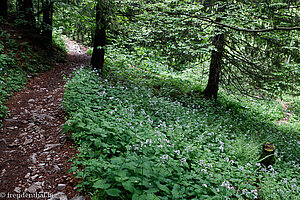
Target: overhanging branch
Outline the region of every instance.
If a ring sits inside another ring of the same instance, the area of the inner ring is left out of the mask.
[[[250,32],[254,33],[265,32],[278,31],[276,30],[287,31],[296,30],[300,30],[300,27],[275,27],[267,29],[249,29],[239,28],[227,25],[228,24],[224,24],[216,22],[213,20],[209,19],[209,21],[223,27],[229,28],[237,31]]]
[[[198,15],[192,15],[184,13],[178,13],[166,12],[167,14],[172,15],[179,15],[188,16],[192,18],[196,18],[207,22],[215,24],[219,26],[228,28],[236,31],[249,32],[253,33],[268,32],[280,30],[281,31],[287,31],[296,30],[300,30],[300,27],[276,27],[264,29],[252,29],[240,28],[232,26],[218,22],[207,17],[202,16]]]

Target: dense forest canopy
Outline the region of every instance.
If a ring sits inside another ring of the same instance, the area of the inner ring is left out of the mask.
[[[16,11],[20,18],[41,29],[46,38],[51,38],[51,30],[60,30],[65,34],[84,43],[94,47],[92,65],[97,68],[103,69],[105,45],[111,45],[132,52],[144,51],[148,52],[140,59],[160,58],[162,63],[168,68],[178,72],[189,69],[198,68],[198,76],[207,81],[206,90],[200,89],[198,93],[203,92],[204,96],[217,98],[217,93],[220,86],[228,91],[251,95],[280,95],[283,91],[299,95],[299,19],[299,1],[194,1],[190,0],[146,1],[127,0],[123,1],[103,0],[96,1],[88,0],[75,1],[65,0],[18,0],[8,2],[9,12]]]

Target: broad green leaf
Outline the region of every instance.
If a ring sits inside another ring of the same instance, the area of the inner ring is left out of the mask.
[[[146,195],[143,194],[143,195],[134,194],[132,197],[132,200],[145,200],[146,199]]]
[[[149,193],[155,193],[159,191],[159,189],[155,188],[150,188],[150,189],[146,191]]]
[[[132,182],[128,181],[124,182],[122,184],[124,188],[132,193],[134,192],[134,184]]]
[[[159,183],[157,183],[157,187],[161,190],[167,192],[169,195],[170,191],[169,188],[165,185],[163,185]]]
[[[109,189],[105,191],[107,192],[106,193],[110,196],[120,196],[118,195],[122,192],[120,190],[116,189]]]
[[[105,180],[98,180],[98,181],[94,183],[93,187],[95,188],[102,189],[108,189],[111,185],[112,184],[107,184]]]

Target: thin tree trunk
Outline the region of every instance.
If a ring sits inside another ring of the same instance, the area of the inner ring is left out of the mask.
[[[7,19],[8,15],[8,11],[7,0],[1,0],[0,3],[0,16],[1,16],[5,19]]]
[[[105,30],[106,26],[105,21],[103,15],[103,13],[101,13],[99,1],[96,6],[96,25],[94,41],[92,58],[91,60],[91,64],[93,68],[98,69],[101,71],[103,70],[104,60],[105,51],[104,49],[106,42],[106,32]]]
[[[225,43],[225,33],[220,33],[222,34],[214,35],[212,43],[216,49],[212,51],[211,58],[209,73],[209,77],[207,85],[205,89],[202,93],[205,97],[217,99],[218,90],[219,90],[220,75],[222,68],[222,62],[224,49]],[[224,12],[225,8],[223,7],[219,9],[220,12]],[[218,18],[217,17],[216,22],[221,22],[222,18]]]

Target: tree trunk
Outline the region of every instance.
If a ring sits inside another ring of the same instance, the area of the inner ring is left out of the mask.
[[[215,46],[216,50],[217,51],[213,50],[211,55],[211,59],[209,73],[209,78],[208,83],[205,90],[204,89],[203,94],[205,97],[217,99],[217,95],[219,87],[220,75],[222,67],[222,61],[224,48],[225,40],[225,35],[223,34],[219,34],[213,37],[213,45]]]
[[[50,0],[44,0],[43,3],[43,8],[42,6],[43,14],[43,19],[42,34],[44,37],[46,46],[47,45],[52,45],[52,20],[53,6],[53,2]]]
[[[7,0],[1,0],[0,3],[0,16],[1,16],[5,19],[7,19],[8,15],[8,13],[7,15],[8,11]]]
[[[224,49],[225,43],[225,37],[224,33],[220,33],[222,34],[215,35],[213,38],[212,43],[216,50],[213,50],[211,55],[211,59],[209,72],[209,76],[208,83],[205,89],[202,93],[205,97],[210,98],[214,98],[216,101],[219,87],[220,78],[220,74],[222,69],[222,62]],[[218,9],[220,12],[224,12],[226,8],[222,7]],[[217,19],[216,17],[216,22],[221,22],[222,18],[218,17]]]
[[[106,30],[105,32],[106,24],[104,18],[103,13],[101,13],[99,1],[96,6],[96,25],[94,41],[92,58],[91,60],[91,64],[93,68],[98,69],[102,72],[104,63],[104,58],[105,52],[104,48],[106,43]]]
[[[91,31],[90,33],[91,35],[91,39],[90,46],[93,46],[94,41],[94,37],[95,31]]]
[[[33,1],[31,0],[17,0],[17,4],[18,16],[19,18],[24,20],[25,21],[23,25],[24,26],[28,27],[32,27],[35,26],[35,20],[33,6]]]
[[[34,26],[35,24],[35,20],[33,12],[33,4],[32,0],[24,0],[23,3],[24,14],[24,18],[28,23],[29,26]]]
[[[25,0],[17,0],[16,2],[17,4],[18,18],[23,18],[25,14],[24,1]]]

